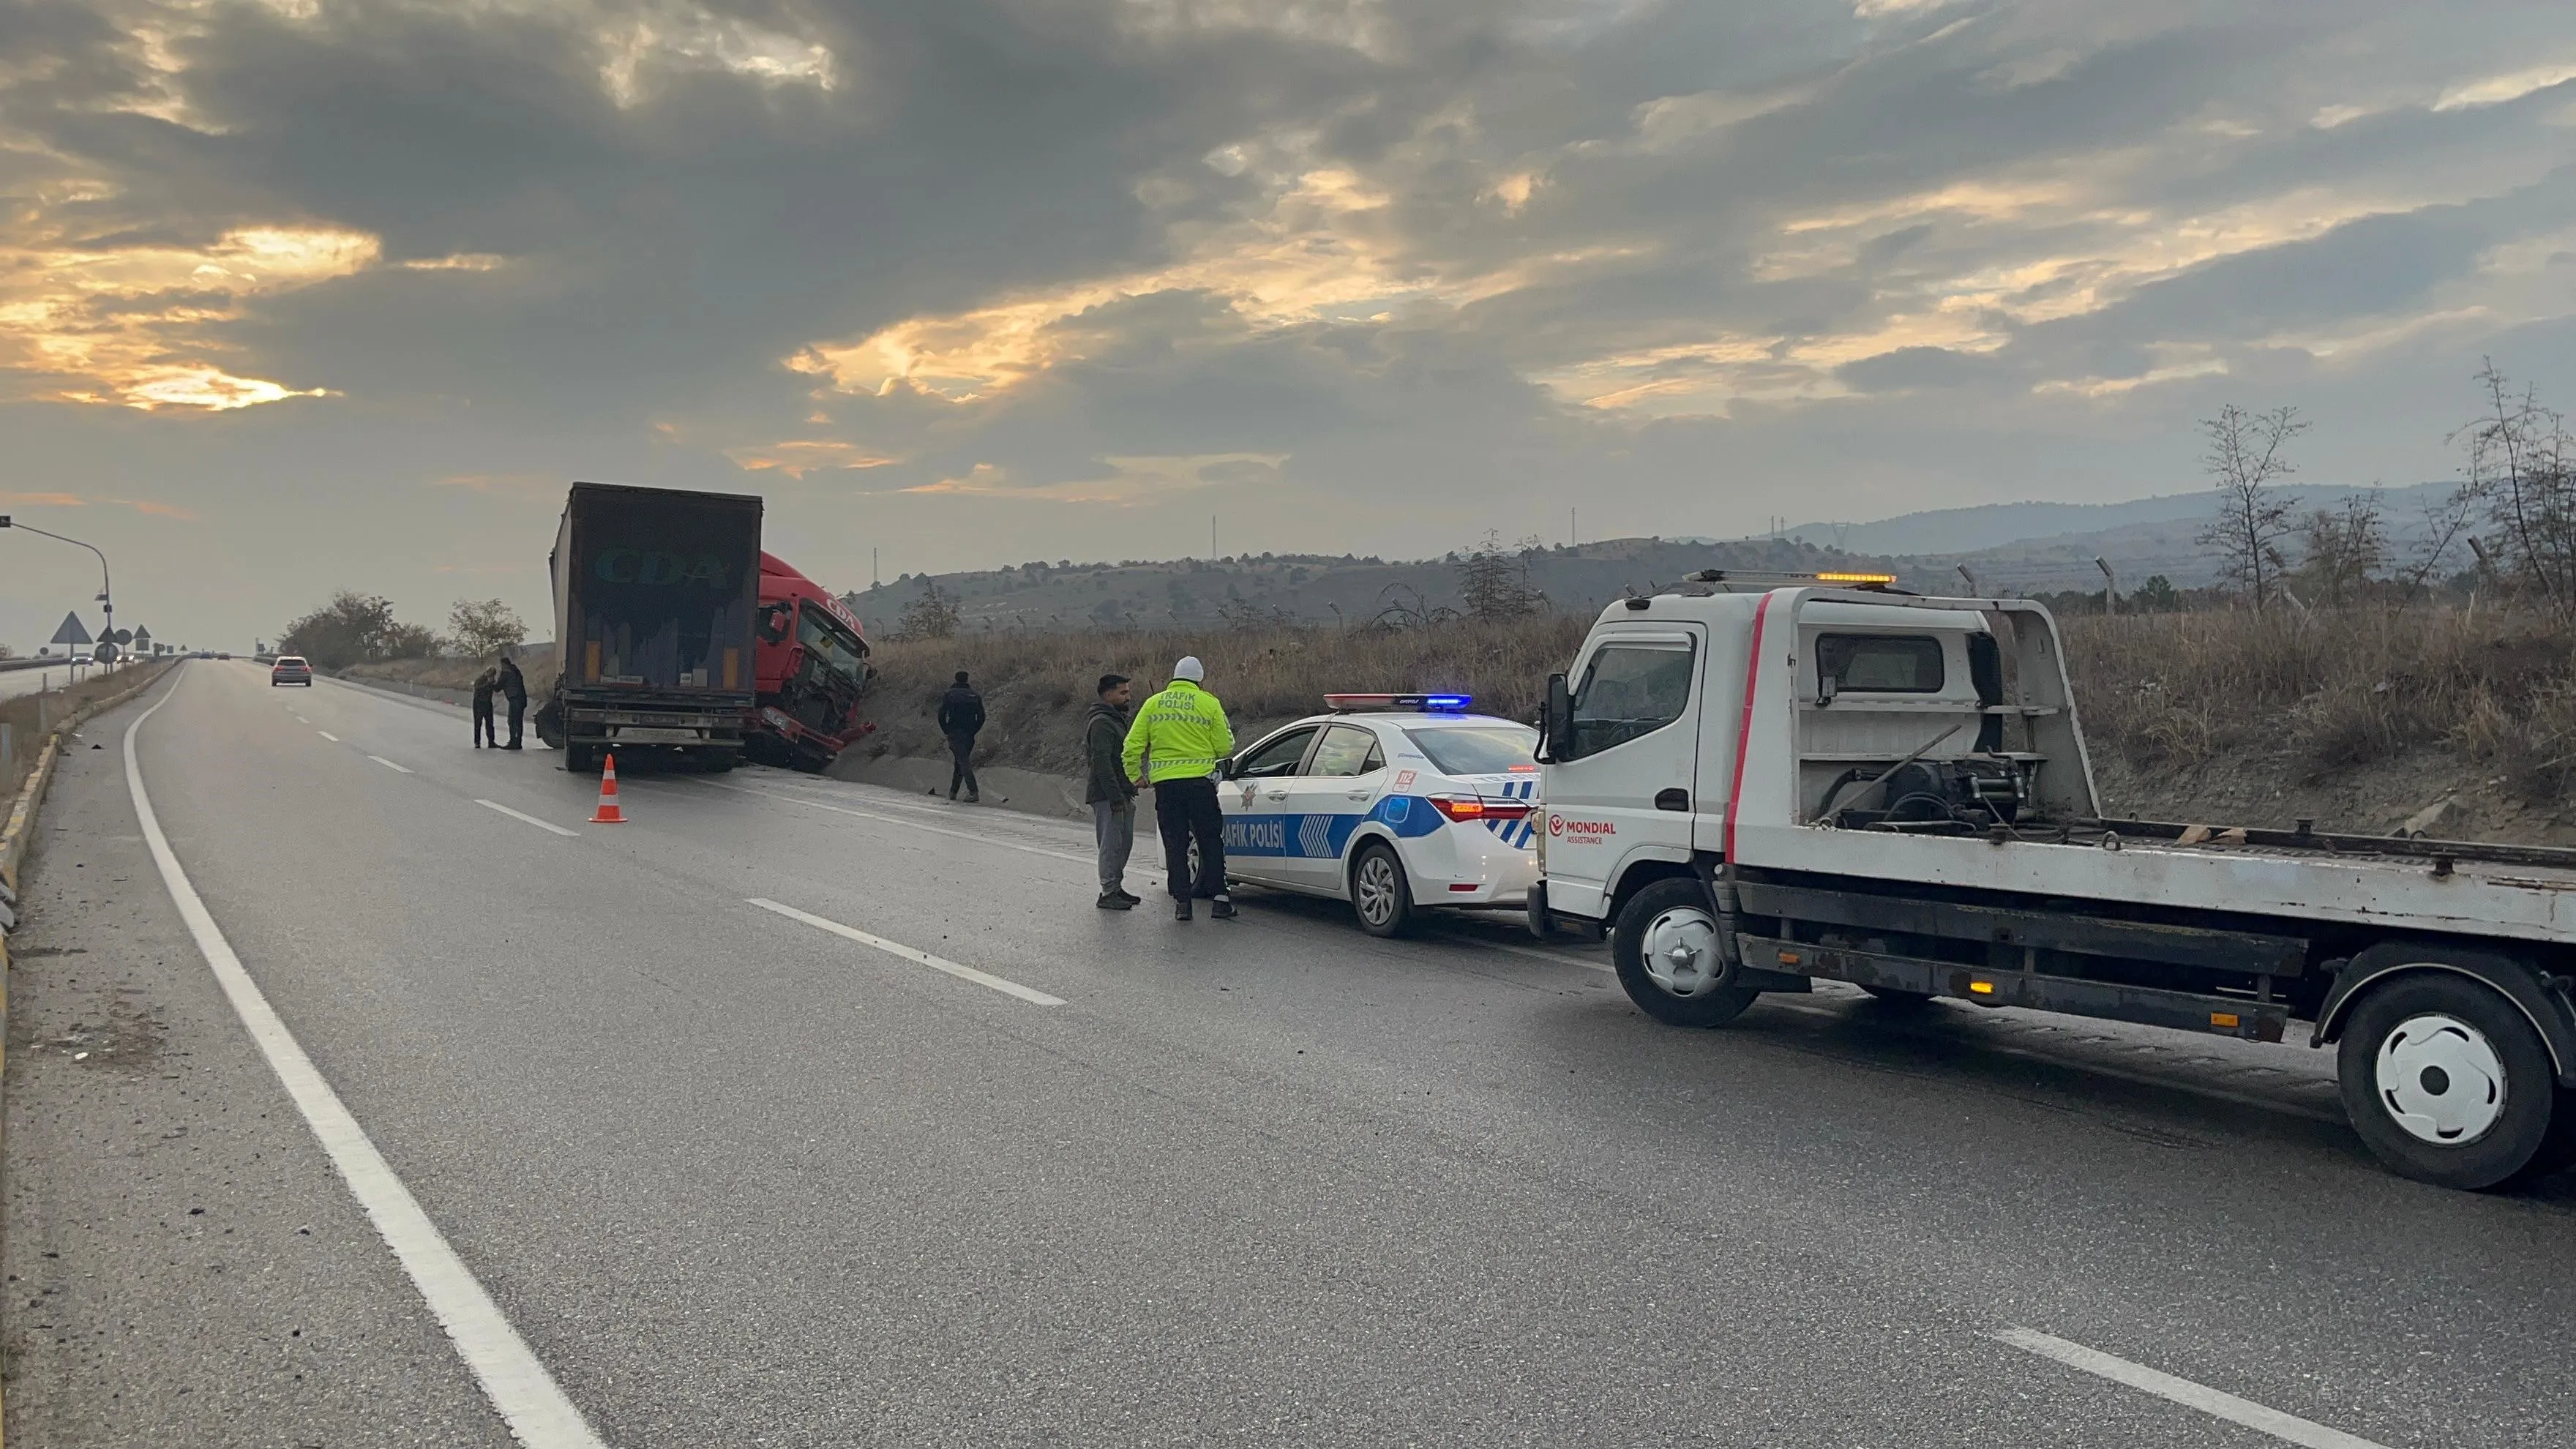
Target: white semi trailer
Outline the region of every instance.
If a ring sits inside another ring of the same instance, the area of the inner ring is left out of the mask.
[[[2337,1043],[2340,1087],[2351,1122],[2373,1152],[2400,1174],[2459,1188],[2493,1188],[2576,1160],[2576,850],[2108,818],[2100,810],[2053,617],[2030,600],[1914,597],[1854,577],[1711,574],[1604,609],[1567,674],[1551,678],[1544,722],[1540,885],[1530,898],[1534,930],[1610,933],[1619,979],[1638,1006],[1667,1024],[1708,1027],[1732,1020],[1763,991],[1805,991],[1816,977],[1846,981],[1899,1004],[1945,997],[2269,1041]]]

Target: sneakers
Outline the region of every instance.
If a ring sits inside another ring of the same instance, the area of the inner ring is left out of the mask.
[[[1141,897],[1126,891],[1122,887],[1107,893],[1123,901],[1130,907],[1141,903]]]
[[[1235,918],[1238,913],[1228,897],[1220,895],[1213,899],[1210,912],[1211,918],[1220,920]]]
[[[1112,893],[1099,896],[1095,903],[1098,909],[1122,911],[1132,909],[1138,902],[1137,898],[1129,897],[1122,893]]]
[[[1193,920],[1193,909],[1190,900],[1184,898],[1175,902],[1175,920],[1185,922]]]

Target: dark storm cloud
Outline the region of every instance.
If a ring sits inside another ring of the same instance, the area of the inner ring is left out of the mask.
[[[881,0],[435,5],[31,0],[0,15],[0,304],[51,320],[0,338],[1,423],[55,485],[120,474],[119,495],[223,493],[209,527],[278,525],[259,488],[319,497],[419,495],[432,479],[583,472],[778,490],[782,514],[921,533],[926,562],[1147,549],[1130,535],[1164,501],[1266,517],[1283,547],[1430,548],[1560,515],[1568,493],[1640,532],[1708,532],[1930,486],[2007,496],[2064,488],[2106,495],[2188,485],[2190,418],[2228,395],[2320,413],[2315,446],[2383,466],[2403,399],[2494,345],[2560,357],[2576,223],[2563,164],[2576,124],[2576,24],[2562,5],[2481,3],[2472,17],[2389,3],[2267,6],[1628,0]],[[458,520],[515,495],[478,488],[428,493]],[[2434,470],[2446,415],[2425,421],[2406,467]],[[323,551],[391,559],[399,546],[341,531]],[[2385,331],[2405,346],[2328,347]]]

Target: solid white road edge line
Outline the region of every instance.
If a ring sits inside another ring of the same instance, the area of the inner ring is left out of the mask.
[[[326,731],[317,730],[316,732],[323,738],[334,743],[340,742],[338,737]]]
[[[1995,1331],[1991,1336],[2032,1353],[2237,1424],[2252,1428],[2306,1449],[2386,1449],[2381,1445],[2277,1410],[2062,1339],[2025,1328],[2013,1327]]]
[[[383,757],[369,754],[367,758],[396,772],[407,774],[414,773],[410,769]]]
[[[477,798],[474,803],[520,821],[565,837],[577,837],[579,832],[536,818],[490,800]]]
[[[172,697],[167,692],[125,731],[122,763],[144,837],[173,901],[239,1017],[336,1168],[430,1308],[516,1439],[530,1449],[605,1449],[601,1441],[438,1230],[264,998],[195,891],[166,838],[145,788],[136,753],[136,732]]]
[[[989,988],[1041,1007],[1066,1005],[1064,1000],[1010,981],[765,898],[748,898],[747,903],[839,936]]]

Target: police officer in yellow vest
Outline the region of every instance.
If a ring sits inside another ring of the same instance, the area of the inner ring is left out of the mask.
[[[1176,920],[1191,920],[1193,897],[1212,899],[1211,916],[1223,920],[1236,914],[1226,892],[1223,825],[1217,794],[1217,772],[1233,750],[1233,736],[1220,702],[1203,688],[1205,668],[1197,657],[1188,655],[1174,664],[1170,685],[1141,704],[1127,734],[1122,759],[1130,778],[1155,790],[1158,825],[1166,856],[1168,888],[1176,903]],[[1194,882],[1189,871],[1189,845],[1197,840],[1200,868]]]

